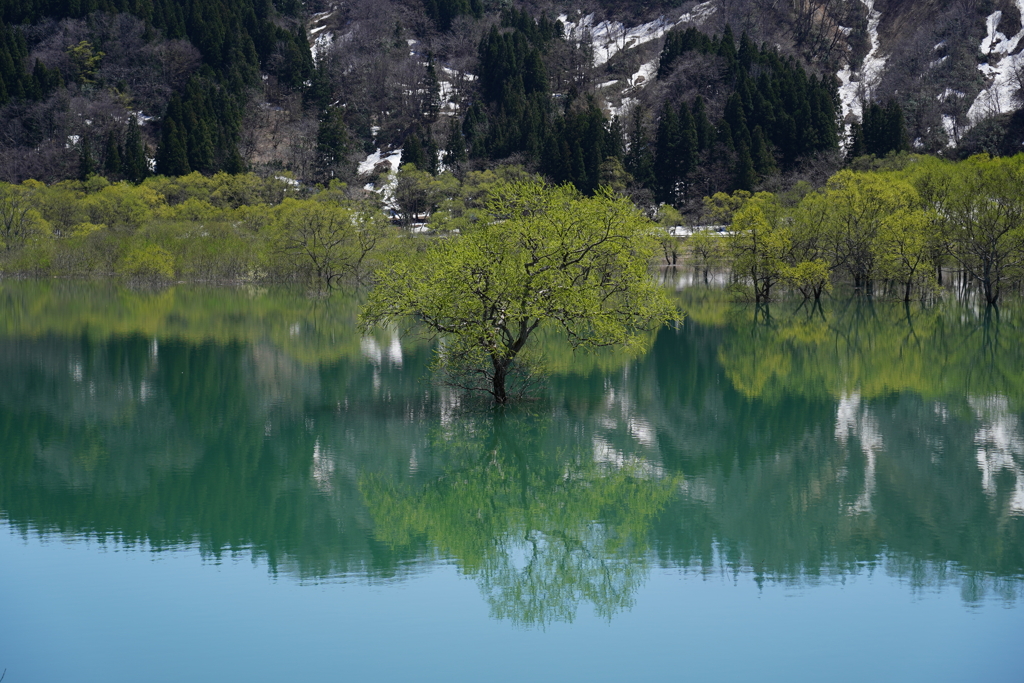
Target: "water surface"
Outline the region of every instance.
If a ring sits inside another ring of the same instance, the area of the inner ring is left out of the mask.
[[[693,287],[678,294],[687,321],[652,338],[651,350],[637,359],[609,352],[575,358],[550,338],[540,339],[554,374],[534,401],[498,414],[427,382],[431,343],[382,330],[361,337],[355,330],[358,296],[312,299],[288,290],[193,288],[138,292],[84,283],[0,283],[0,664],[11,681],[234,680],[621,680],[625,679],[1019,681],[1024,677],[1024,424],[1024,309],[1009,304],[994,312],[950,302],[933,306],[858,300],[760,310],[728,303],[721,292]]]

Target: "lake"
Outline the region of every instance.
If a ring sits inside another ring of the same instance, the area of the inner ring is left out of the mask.
[[[494,681],[551,680],[1022,681],[1024,666],[1024,307],[1010,300],[997,311],[952,301],[929,305],[838,298],[816,308],[787,302],[764,309],[731,303],[723,291],[693,285],[676,292],[687,319],[657,333],[639,358],[609,351],[574,356],[549,336],[538,339],[552,374],[531,401],[498,412],[429,382],[432,342],[383,330],[361,336],[355,328],[359,296],[308,297],[289,289],[179,287],[137,292],[101,282],[0,282],[0,667],[7,683],[30,681],[274,681],[341,680]]]

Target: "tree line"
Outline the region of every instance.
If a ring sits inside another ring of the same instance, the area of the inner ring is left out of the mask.
[[[691,261],[706,270],[727,263],[734,277],[759,303],[773,300],[778,286],[800,291],[804,297],[818,299],[837,282],[847,283],[864,292],[892,290],[902,299],[926,298],[954,277],[961,288],[974,287],[988,305],[996,304],[1002,295],[1024,284],[1024,154],[1008,158],[979,155],[958,163],[931,157],[901,157],[887,167],[869,171],[843,170],[831,177],[822,189],[801,188],[787,195],[758,192],[719,193],[705,200],[711,218],[730,227],[726,238],[705,227],[687,238]]]
[[[284,176],[261,178],[251,173],[148,177],[137,185],[93,175],[84,181],[0,183],[0,273],[198,280],[291,279],[326,288],[353,281],[366,282],[392,250],[418,251],[426,243],[411,239],[410,228],[418,224],[439,235],[477,231],[495,219],[486,207],[498,187],[536,178],[521,167],[433,175],[406,164],[396,175],[393,190],[384,198],[357,191],[339,182],[310,189]],[[843,169],[817,190],[804,182],[783,193],[720,192],[704,198],[703,214],[689,220],[704,225],[674,237],[685,219],[667,204],[654,216],[666,229],[661,238],[666,265],[678,264],[682,258],[706,274],[725,267],[757,303],[776,299],[781,288],[816,300],[840,283],[868,292],[889,292],[905,300],[930,297],[943,285],[975,288],[990,305],[1024,283],[1024,154],[1009,158],[980,155],[961,162],[903,155],[864,170]],[[629,193],[621,178],[609,173],[598,180],[607,192]]]
[[[251,174],[205,176],[195,173],[175,178],[153,176],[136,185],[126,181],[112,183],[95,174],[84,181],[64,181],[47,186],[34,180],[15,185],[0,182],[0,272],[6,275],[114,276],[130,281],[163,282],[179,280],[206,281],[272,280],[301,282],[324,289],[341,283],[366,281],[388,251],[401,247],[402,237],[383,212],[378,201],[355,195],[339,182],[313,193],[300,191],[296,182],[284,177],[263,179]]]
[[[513,10],[504,10],[500,21],[481,39],[478,49],[478,98],[467,109],[460,126],[453,121],[439,143],[424,125],[408,141],[403,161],[436,173],[440,161],[454,169],[467,162],[493,162],[513,158],[558,183],[570,182],[583,192],[592,193],[610,176],[616,175],[636,193],[645,193],[657,201],[684,207],[715,191],[750,190],[770,176],[792,171],[809,157],[839,151],[837,81],[831,76],[812,76],[792,58],[784,58],[767,46],[756,47],[744,33],[737,42],[728,25],[720,36],[709,36],[693,28],[669,32],[659,60],[658,79],[668,81],[694,65],[681,58],[691,53],[705,57],[701,67],[707,74],[706,95],[668,94],[655,112],[641,100],[624,117],[606,116],[592,94],[570,77],[566,88],[553,90],[554,71],[565,66],[557,57],[565,50],[561,24]],[[868,151],[885,155],[881,144]]]

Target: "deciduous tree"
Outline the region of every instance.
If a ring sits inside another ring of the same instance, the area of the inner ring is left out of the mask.
[[[398,260],[378,272],[378,283],[361,315],[364,327],[415,319],[428,333],[444,337],[438,358],[439,369],[471,379],[462,386],[487,391],[499,405],[510,401],[507,381],[532,334],[543,324],[559,329],[573,348],[618,345],[639,348],[646,340],[644,333],[678,317],[672,304],[650,276],[649,265],[657,245],[656,227],[627,200],[603,191],[588,199],[569,186],[549,187],[537,181],[508,184],[495,190],[487,207],[493,220],[463,235],[434,242],[425,255]]]

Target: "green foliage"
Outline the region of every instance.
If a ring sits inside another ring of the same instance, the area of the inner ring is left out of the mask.
[[[887,246],[883,247],[879,236],[890,217],[912,211],[920,205],[917,193],[909,182],[894,174],[882,173],[861,173],[845,170],[832,177],[820,192],[806,196],[799,206],[814,217],[812,221],[820,231],[824,252],[832,270],[846,272],[856,287],[870,288],[873,280],[883,274],[879,256],[883,253],[888,254]],[[894,233],[890,230],[884,240],[894,239]],[[923,223],[916,223],[916,227],[923,227]],[[905,235],[900,241],[906,242]],[[906,273],[905,268],[898,272]]]
[[[650,277],[648,267],[657,243],[655,229],[629,202],[605,192],[586,199],[567,186],[551,188],[535,181],[501,186],[492,193],[488,208],[493,220],[466,234],[433,243],[422,257],[399,259],[378,273],[378,281],[362,317],[364,326],[401,322],[412,315],[432,333],[445,337],[438,364],[456,384],[489,392],[499,404],[509,400],[505,380],[533,332],[542,324],[559,328],[573,347],[642,344],[644,330],[655,328],[676,317],[671,305]]]
[[[822,294],[831,292],[832,288],[829,264],[821,258],[811,261],[802,261],[788,268],[784,273],[784,277],[788,284],[800,292],[805,300],[812,298],[816,300],[820,299]]]
[[[481,0],[425,0],[424,7],[429,18],[433,20],[441,31],[448,31],[451,27],[452,21],[461,15],[470,15],[479,18],[483,12],[483,4]]]
[[[69,46],[66,51],[67,55],[75,70],[74,77],[79,84],[93,84],[100,62],[105,55],[104,52],[96,50],[90,42],[84,40],[73,46]]]
[[[157,245],[143,240],[133,240],[129,245],[125,253],[117,262],[116,271],[118,275],[130,281],[141,282],[161,282],[173,279],[175,273],[173,256],[165,250]]]
[[[792,244],[789,225],[783,214],[782,208],[771,193],[757,193],[743,204],[733,217],[728,245],[734,273],[750,282],[753,286],[754,298],[757,303],[770,301],[772,288],[786,278],[789,272],[789,258]]]
[[[380,255],[399,246],[394,231],[374,203],[346,200],[344,186],[334,184],[311,200],[279,202],[296,193],[291,184],[277,178],[262,179],[250,174],[234,176],[222,173],[209,177],[195,173],[175,178],[152,177],[137,186],[125,181],[113,183],[93,174],[86,182],[66,181],[48,187],[33,180],[17,186],[0,183],[0,255],[2,272],[45,275],[104,276],[115,274],[133,280],[162,280],[179,277],[194,281],[236,281],[262,278],[307,280],[319,286],[352,280],[364,283],[377,266]],[[345,213],[345,238],[333,245],[317,240],[308,255],[296,246],[300,230],[291,212],[300,206],[305,211],[327,206],[342,207]],[[316,277],[317,268],[329,270],[329,277]]]
[[[18,186],[0,183],[0,247],[8,254],[21,250],[32,240],[48,231],[49,227],[35,207],[35,196],[38,192],[38,184],[28,183]]]
[[[340,166],[349,150],[349,135],[340,110],[334,107],[325,109],[321,115],[317,132],[316,146],[318,174],[321,181],[328,182],[340,172]]]
[[[381,254],[386,253],[395,241],[394,229],[377,207],[368,203],[346,202],[327,198],[308,200],[287,199],[276,210],[276,219],[271,231],[274,249],[285,260],[287,272],[302,272],[317,287],[331,288],[341,285],[344,281],[367,282],[378,265]]]
[[[978,155],[959,164],[942,166],[950,175],[940,205],[939,213],[952,257],[981,289],[987,303],[995,304],[1006,286],[1020,282],[1024,275],[1024,154],[1008,158],[990,158],[986,155]]]
[[[726,238],[711,229],[702,228],[694,231],[686,240],[686,247],[689,255],[689,259],[692,264],[703,271],[705,275],[711,270],[723,264],[725,257]]]
[[[88,195],[83,202],[91,223],[102,224],[115,231],[132,232],[136,230],[153,216],[153,212],[164,204],[164,198],[147,186],[136,186],[126,182],[108,184],[97,192]]]

